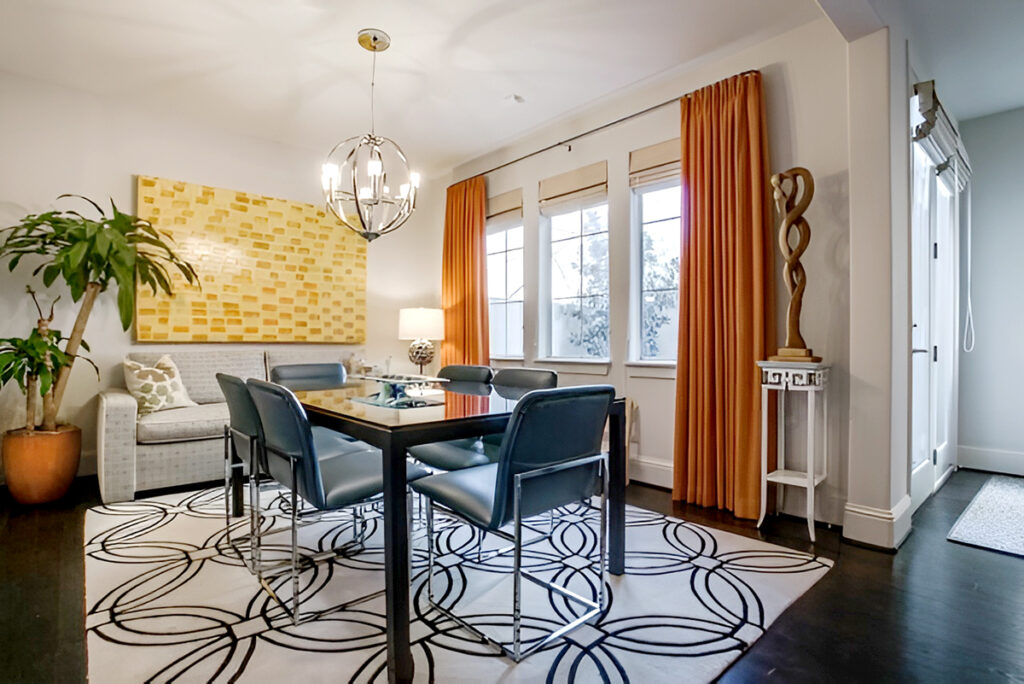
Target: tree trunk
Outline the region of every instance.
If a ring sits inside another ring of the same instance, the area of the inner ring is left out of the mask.
[[[38,401],[38,378],[33,375],[29,375],[27,381],[26,419],[25,426],[27,431],[32,431],[35,429],[36,409]]]
[[[46,408],[50,410],[44,414],[44,424],[56,424],[56,416],[62,402],[68,379],[81,343],[86,325],[96,298],[100,290],[100,284],[91,282],[87,284],[76,320],[64,351],[71,357],[67,366],[61,368],[52,391],[52,400]]]
[[[42,430],[51,432],[56,431],[56,411],[54,407],[54,398],[53,387],[43,397],[42,401],[43,415]]]

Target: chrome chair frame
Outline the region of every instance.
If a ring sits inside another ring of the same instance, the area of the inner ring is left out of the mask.
[[[440,613],[481,638],[517,663],[526,657],[602,613],[606,608],[608,485],[608,454],[602,453],[520,473],[514,475],[513,518],[513,534],[496,529],[490,531],[513,544],[490,555],[488,559],[513,551],[514,588],[513,593],[513,645],[510,649],[434,600],[432,576],[434,567],[433,502],[427,497],[427,527],[428,549],[427,588],[428,603]],[[545,537],[532,539],[524,543],[522,539],[522,528],[537,530],[523,522],[521,511],[522,486],[524,481],[570,469],[589,466],[599,464],[602,487],[601,492],[599,546],[600,581],[597,601],[585,598],[563,586],[543,579],[522,568],[522,547],[550,538],[553,528]],[[587,609],[582,615],[547,634],[535,644],[523,650],[521,635],[521,583],[522,577],[581,605]],[[457,513],[450,511],[457,518],[475,527],[480,526]]]

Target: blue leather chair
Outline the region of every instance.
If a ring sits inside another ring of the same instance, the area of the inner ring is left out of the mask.
[[[448,365],[439,370],[437,377],[458,382],[485,383],[490,383],[493,376],[493,371],[489,366],[469,365]]]
[[[428,599],[435,608],[499,648],[516,662],[599,614],[605,607],[605,574],[607,503],[602,495],[600,541],[600,585],[597,601],[585,598],[523,570],[521,560],[524,520],[607,491],[607,455],[601,452],[602,435],[614,394],[612,386],[601,385],[531,391],[517,405],[502,439],[496,463],[429,476],[412,483],[413,490],[427,497],[428,561]],[[464,621],[449,610],[433,601],[433,504],[440,504],[471,525],[512,542],[514,581],[513,604],[513,647],[509,649]],[[521,636],[521,580],[522,576],[583,606],[586,610],[580,616],[523,650]],[[512,524],[511,534],[501,529]]]
[[[344,366],[340,363],[308,363],[304,364],[290,364],[276,366],[270,369],[270,381],[277,384],[284,386],[293,391],[306,391],[338,388],[345,384],[347,376]]]
[[[411,447],[408,452],[411,457],[435,470],[449,471],[495,463],[502,435],[499,433],[478,438],[470,438],[433,443]],[[504,390],[518,390],[516,398],[527,390],[552,388],[557,386],[557,372],[541,369],[510,368],[500,370],[490,378],[495,390],[500,393]],[[439,372],[439,377],[447,377],[441,374],[450,369],[458,369],[459,374],[464,369],[490,369],[486,367],[472,366],[448,366]],[[450,382],[450,389],[462,390],[463,378],[459,378],[458,385]]]
[[[299,623],[298,518],[341,509],[363,502],[383,492],[382,461],[380,451],[362,443],[341,440],[327,441],[317,438],[300,403],[289,388],[251,378],[246,383],[260,419],[263,431],[261,441],[269,474],[291,492],[291,559],[292,607],[284,606],[295,623]],[[427,475],[427,471],[420,466],[409,464],[406,477],[411,481]]]
[[[227,403],[229,412],[229,424],[225,426],[225,491],[227,540],[237,550],[237,542],[250,541],[250,559],[247,565],[251,573],[262,575],[260,535],[255,532],[261,528],[262,520],[260,509],[260,475],[269,475],[266,453],[262,447],[264,437],[262,423],[245,381],[235,376],[219,373],[215,376]],[[250,509],[250,534],[233,540],[230,535],[230,513],[232,504],[230,486],[232,473],[240,469],[248,474]],[[370,445],[353,440],[349,437],[320,426],[312,426],[312,434],[318,453],[326,457],[341,453],[370,450]]]

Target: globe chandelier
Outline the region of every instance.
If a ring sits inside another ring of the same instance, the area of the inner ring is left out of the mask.
[[[358,32],[358,44],[373,54],[370,84],[370,133],[349,138],[337,144],[330,152],[322,168],[322,185],[327,208],[347,227],[359,234],[369,242],[402,226],[411,215],[416,205],[416,197],[419,184],[419,174],[409,170],[408,160],[401,149],[393,140],[376,134],[374,122],[374,95],[376,55],[390,47],[390,36],[378,29],[364,29]]]

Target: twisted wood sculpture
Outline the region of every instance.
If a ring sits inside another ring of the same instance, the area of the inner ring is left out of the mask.
[[[800,319],[803,295],[806,288],[806,273],[799,260],[810,243],[811,232],[809,224],[803,216],[814,195],[814,181],[810,172],[804,167],[795,167],[789,170],[772,176],[771,183],[774,189],[774,198],[779,211],[783,216],[779,230],[779,244],[784,261],[783,276],[790,298],[787,313],[787,331],[785,344],[770,360],[781,361],[818,362],[822,358],[814,356],[806,344],[800,332]],[[790,243],[794,230],[796,234],[796,246]],[[802,195],[798,197],[801,183],[803,188]]]

